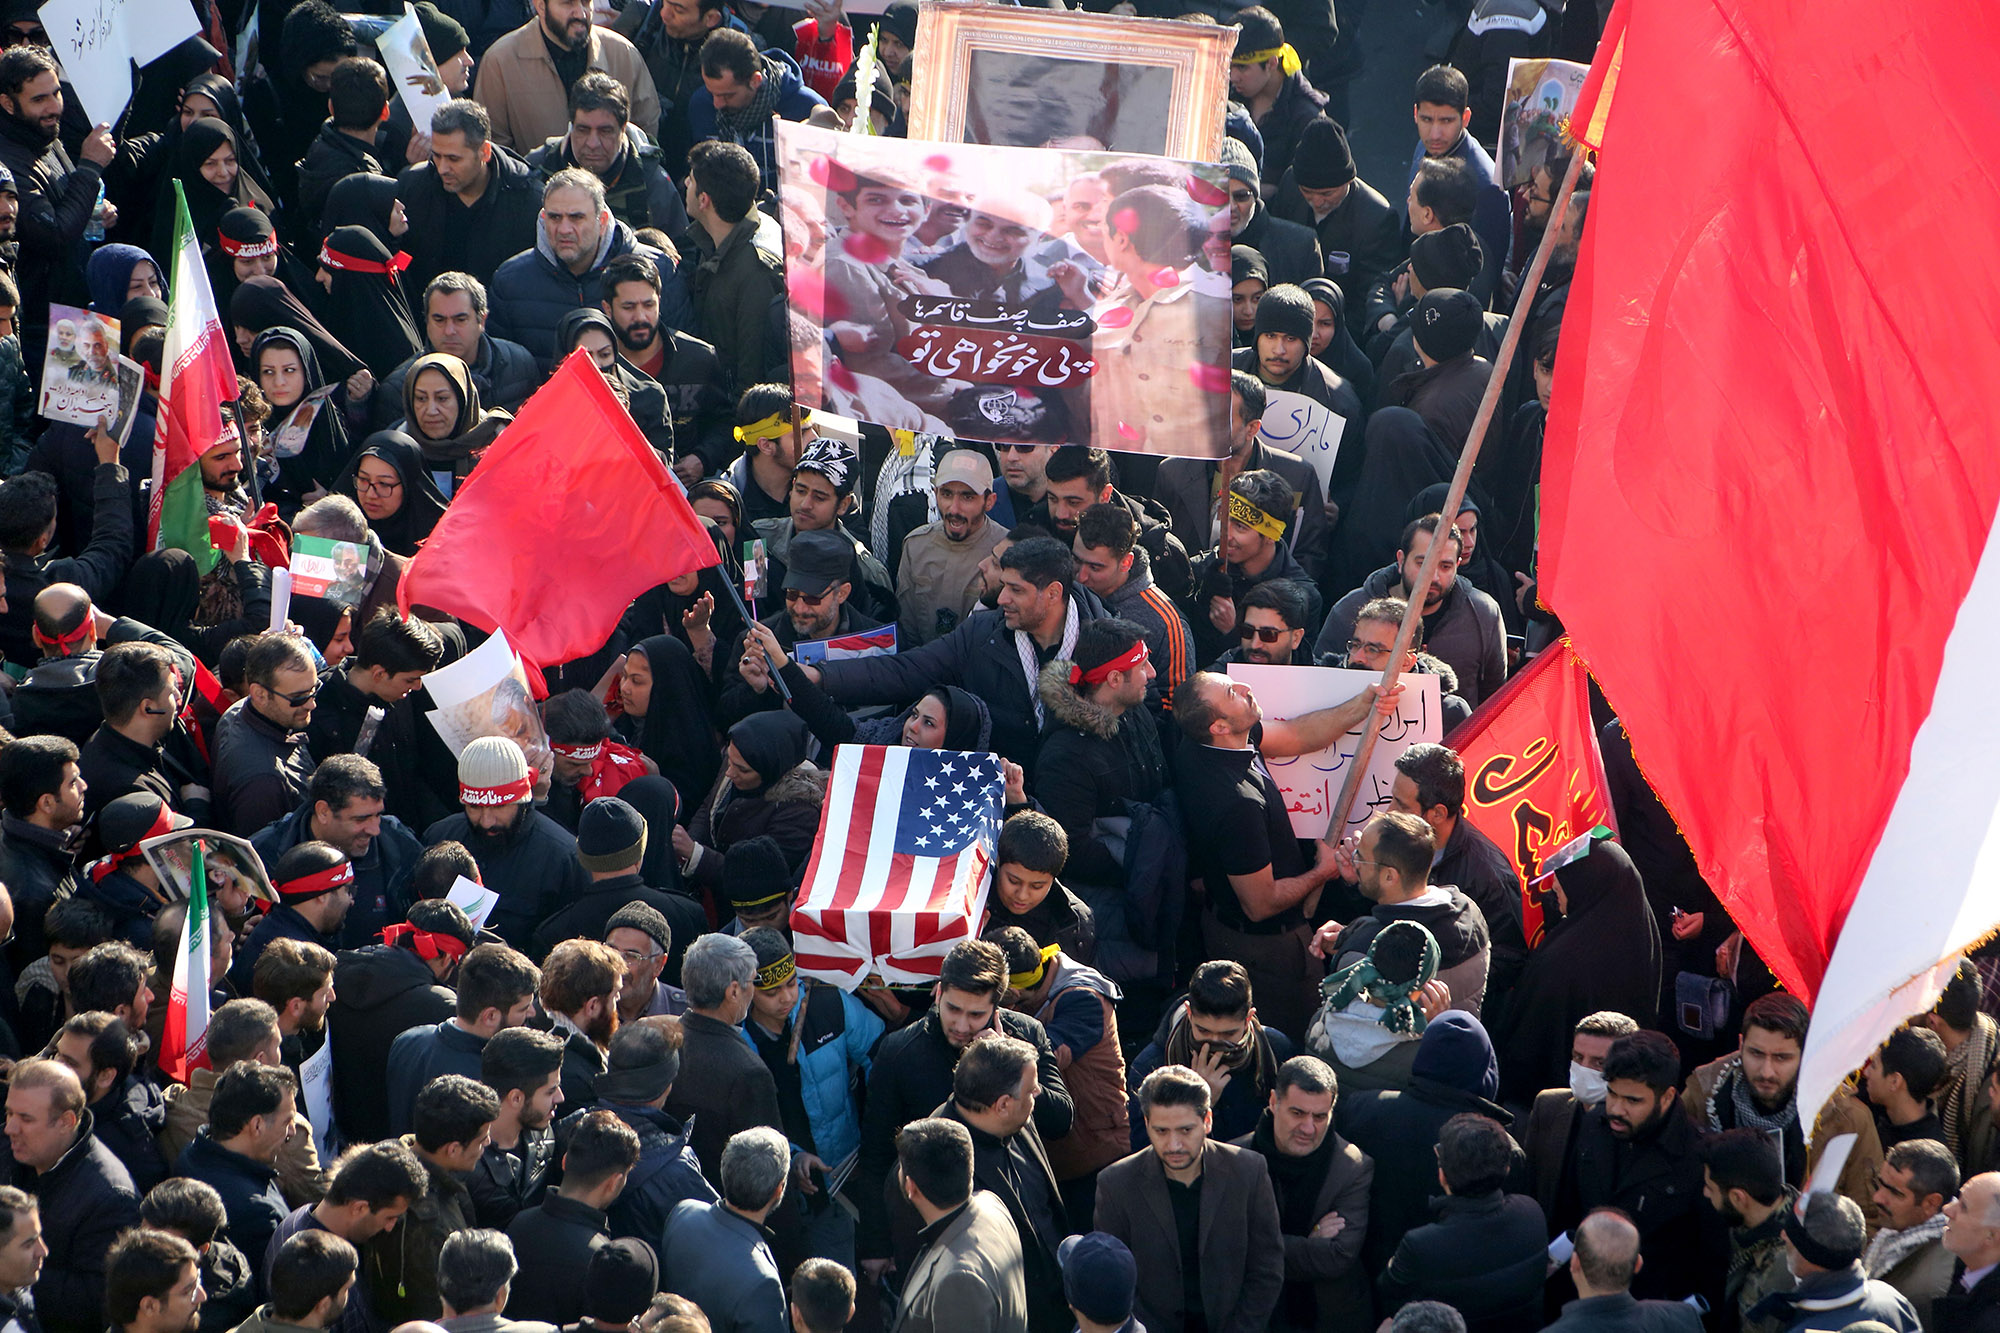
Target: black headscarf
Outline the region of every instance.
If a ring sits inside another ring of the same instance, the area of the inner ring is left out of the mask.
[[[747,533],[749,526],[741,493],[732,481],[722,476],[711,476],[698,481],[688,491],[689,503],[705,498],[719,499],[731,508],[736,541],[731,542],[725,534],[717,534],[732,575],[741,572],[740,543],[750,539]]]
[[[618,726],[622,738],[653,760],[679,793],[683,811],[696,809],[704,802],[722,764],[710,714],[710,686],[689,648],[672,635],[660,634],[643,640],[630,649],[646,658],[654,680],[646,717],[638,719],[620,717]]]
[[[166,303],[157,298],[141,296],[124,302],[119,312],[121,338],[128,354],[132,341],[138,333],[148,327],[163,327],[169,322],[170,312]]]
[[[166,548],[136,562],[124,581],[122,604],[127,615],[192,648],[194,644],[193,620],[199,600],[200,573],[191,554],[178,548]]]
[[[945,704],[946,726],[941,750],[985,753],[990,747],[990,714],[983,702],[969,692],[957,686],[940,686],[927,691],[925,697],[938,696]]]
[[[1349,382],[1365,404],[1373,402],[1377,370],[1353,339],[1345,317],[1345,295],[1331,279],[1320,277],[1309,279],[1300,285],[1316,301],[1328,304],[1333,314],[1335,333],[1327,348],[1317,358]]]
[[[342,178],[331,187],[322,216],[322,224],[330,230],[351,225],[365,227],[389,248],[396,245],[387,228],[396,197],[397,182],[393,178],[364,173],[355,173]]]
[[[386,430],[369,435],[338,477],[333,490],[359,502],[356,481],[361,459],[374,458],[394,469],[402,481],[402,506],[382,520],[369,519],[369,529],[381,537],[385,549],[403,556],[415,555],[418,545],[430,535],[448,503],[424,463],[422,453],[415,440],[402,430]]]
[[[768,787],[804,761],[811,739],[810,732],[803,720],[787,710],[755,712],[729,729],[729,742],[760,778],[760,789]]]
[[[234,136],[241,171],[248,173],[255,186],[267,199],[274,197],[268,175],[262,163],[253,134],[244,116],[240,99],[233,85],[223,76],[211,72],[201,74],[189,80],[179,92],[182,101],[191,93],[206,97],[218,107],[214,117],[224,121]],[[170,150],[176,146],[182,133],[177,108],[162,141],[162,148]]]
[[[618,797],[634,808],[646,822],[648,829],[645,855],[639,869],[643,884],[670,890],[679,887],[681,880],[677,855],[673,850],[671,832],[684,809],[673,784],[663,776],[647,775],[634,780],[619,790]]]
[[[270,196],[243,167],[244,155],[238,134],[223,120],[204,116],[187,125],[174,148],[173,166],[155,206],[153,255],[164,255],[172,253],[176,213],[173,205],[172,180],[180,180],[185,194],[194,236],[203,240],[214,235],[223,214],[234,208],[247,205],[270,212],[275,210]],[[232,190],[224,192],[205,180],[200,170],[209,157],[226,144],[238,160],[238,174]]]
[[[334,228],[324,243],[320,263],[331,279],[326,306],[327,327],[346,345],[358,349],[378,381],[406,361],[425,352],[396,272],[372,273],[346,270],[337,265],[341,257],[390,266],[395,256],[367,227],[349,225]],[[326,262],[330,254],[336,262]]]
[[[308,341],[328,382],[343,382],[365,364],[334,336],[284,283],[275,277],[258,275],[240,284],[229,302],[230,323],[260,333],[279,326],[295,330]]]
[[[296,418],[326,382],[309,338],[298,330],[281,326],[259,333],[249,358],[253,372],[257,370],[264,350],[283,345],[298,356],[305,376],[305,394],[298,403],[282,409],[273,404],[272,418],[268,425],[276,466],[276,479],[266,481],[265,496],[277,503],[287,520],[314,487],[330,488],[347,458],[347,437],[338,404],[326,395],[315,406],[308,424],[299,426]],[[261,382],[261,376],[252,373],[253,382]]]
[[[1333,536],[1325,581],[1326,587],[1357,588],[1378,568],[1393,562],[1404,523],[1401,517],[1411,499],[1429,485],[1449,480],[1457,461],[1418,414],[1406,408],[1383,408],[1371,415],[1365,428],[1365,454],[1351,500]]]
[[[1659,931],[1639,874],[1625,850],[1613,840],[1595,841],[1587,855],[1555,872],[1567,902],[1567,914],[1547,928],[1542,945],[1531,951],[1493,1034],[1501,1055],[1503,1099],[1528,1101],[1543,1088],[1565,1086],[1573,1025],[1592,1012],[1606,1010],[1623,1013],[1649,1025],[1659,1002],[1662,963]]]
[[[687,643],[687,633],[681,618],[705,593],[714,599],[709,626],[717,641],[717,658],[734,643],[745,627],[726,583],[733,575],[727,544],[714,520],[698,516],[721,561],[697,572],[693,593],[676,593],[670,583],[662,583],[638,596],[620,625],[634,639],[665,632]]]

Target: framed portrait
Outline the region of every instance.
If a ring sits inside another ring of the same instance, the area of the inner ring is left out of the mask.
[[[994,4],[926,4],[919,14],[918,45],[926,54],[913,75],[909,113],[910,138],[971,144],[1148,154],[1211,162],[1220,156],[1235,28]]]

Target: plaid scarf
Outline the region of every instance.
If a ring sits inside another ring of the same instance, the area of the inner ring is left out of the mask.
[[[1948,1148],[1962,1161],[1965,1155],[1962,1139],[1969,1129],[1972,1115],[1995,1059],[1996,1035],[2000,1035],[2000,1028],[1990,1016],[1981,1012],[1967,1038],[1948,1057],[1947,1085],[1940,1101],[1939,1112]]]
[[[769,123],[775,114],[780,94],[781,67],[768,57],[759,56],[763,78],[752,93],[748,105],[739,109],[716,108],[717,137],[728,143],[746,144],[768,129]]]

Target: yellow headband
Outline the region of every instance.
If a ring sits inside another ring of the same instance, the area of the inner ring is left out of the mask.
[[[1282,541],[1287,527],[1283,521],[1270,515],[1239,494],[1231,492],[1229,498],[1229,520],[1240,523],[1273,541]]]
[[[761,991],[772,991],[782,987],[792,980],[796,972],[794,955],[789,953],[758,969],[756,974],[755,987]]]
[[[1012,989],[1021,992],[1031,991],[1041,983],[1045,975],[1048,963],[1060,950],[1059,944],[1051,944],[1041,950],[1040,960],[1032,972],[1013,973],[1009,975],[1009,984]]]
[[[746,426],[739,426],[734,429],[734,435],[738,442],[748,445],[760,440],[781,438],[791,430],[792,422],[789,410],[775,413]],[[811,422],[811,411],[807,410],[800,414],[800,428]]]
[[[1280,47],[1235,55],[1231,61],[1232,66],[1243,67],[1264,63],[1274,58],[1280,59],[1282,73],[1288,77],[1299,72],[1302,67],[1301,57],[1288,42]]]

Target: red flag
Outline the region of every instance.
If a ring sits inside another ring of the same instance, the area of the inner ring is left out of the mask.
[[[584,352],[572,353],[484,454],[404,573],[397,599],[404,614],[419,604],[443,610],[488,631],[501,628],[525,661],[549,667],[584,656],[604,646],[633,597],[672,578],[717,563],[718,553],[679,485],[646,441]]]
[[[1990,54],[2000,47],[2000,7],[1915,0],[1697,0],[1683,4],[1627,4],[1616,88],[1565,323],[1543,460],[1541,582],[1729,913],[1786,988],[1818,1001],[1812,1041],[1846,1021],[1894,1026],[1890,993],[1997,924],[1993,908],[1965,908],[2000,792],[1993,746],[1972,742],[1992,716],[1990,677],[2000,626],[1969,599],[2000,495],[1991,385],[2000,382],[2000,321],[1985,287],[1943,256],[2000,253],[2000,179],[1985,163],[2000,130]],[[1865,967],[1817,995],[1864,876],[1902,894],[1880,919],[1909,925],[1910,941],[1872,935]],[[1902,801],[1929,812],[1928,838],[1881,841]],[[1936,728],[1935,758],[1913,767],[1913,748]],[[1962,707],[1948,688],[1957,669],[1975,687]]]
[[[1544,874],[1543,862],[1572,840],[1613,819],[1608,785],[1590,716],[1587,672],[1565,638],[1541,653],[1446,739],[1462,759],[1466,777],[1465,817],[1506,852],[1523,884],[1523,927],[1530,946],[1539,945],[1544,921],[1533,881]]]

